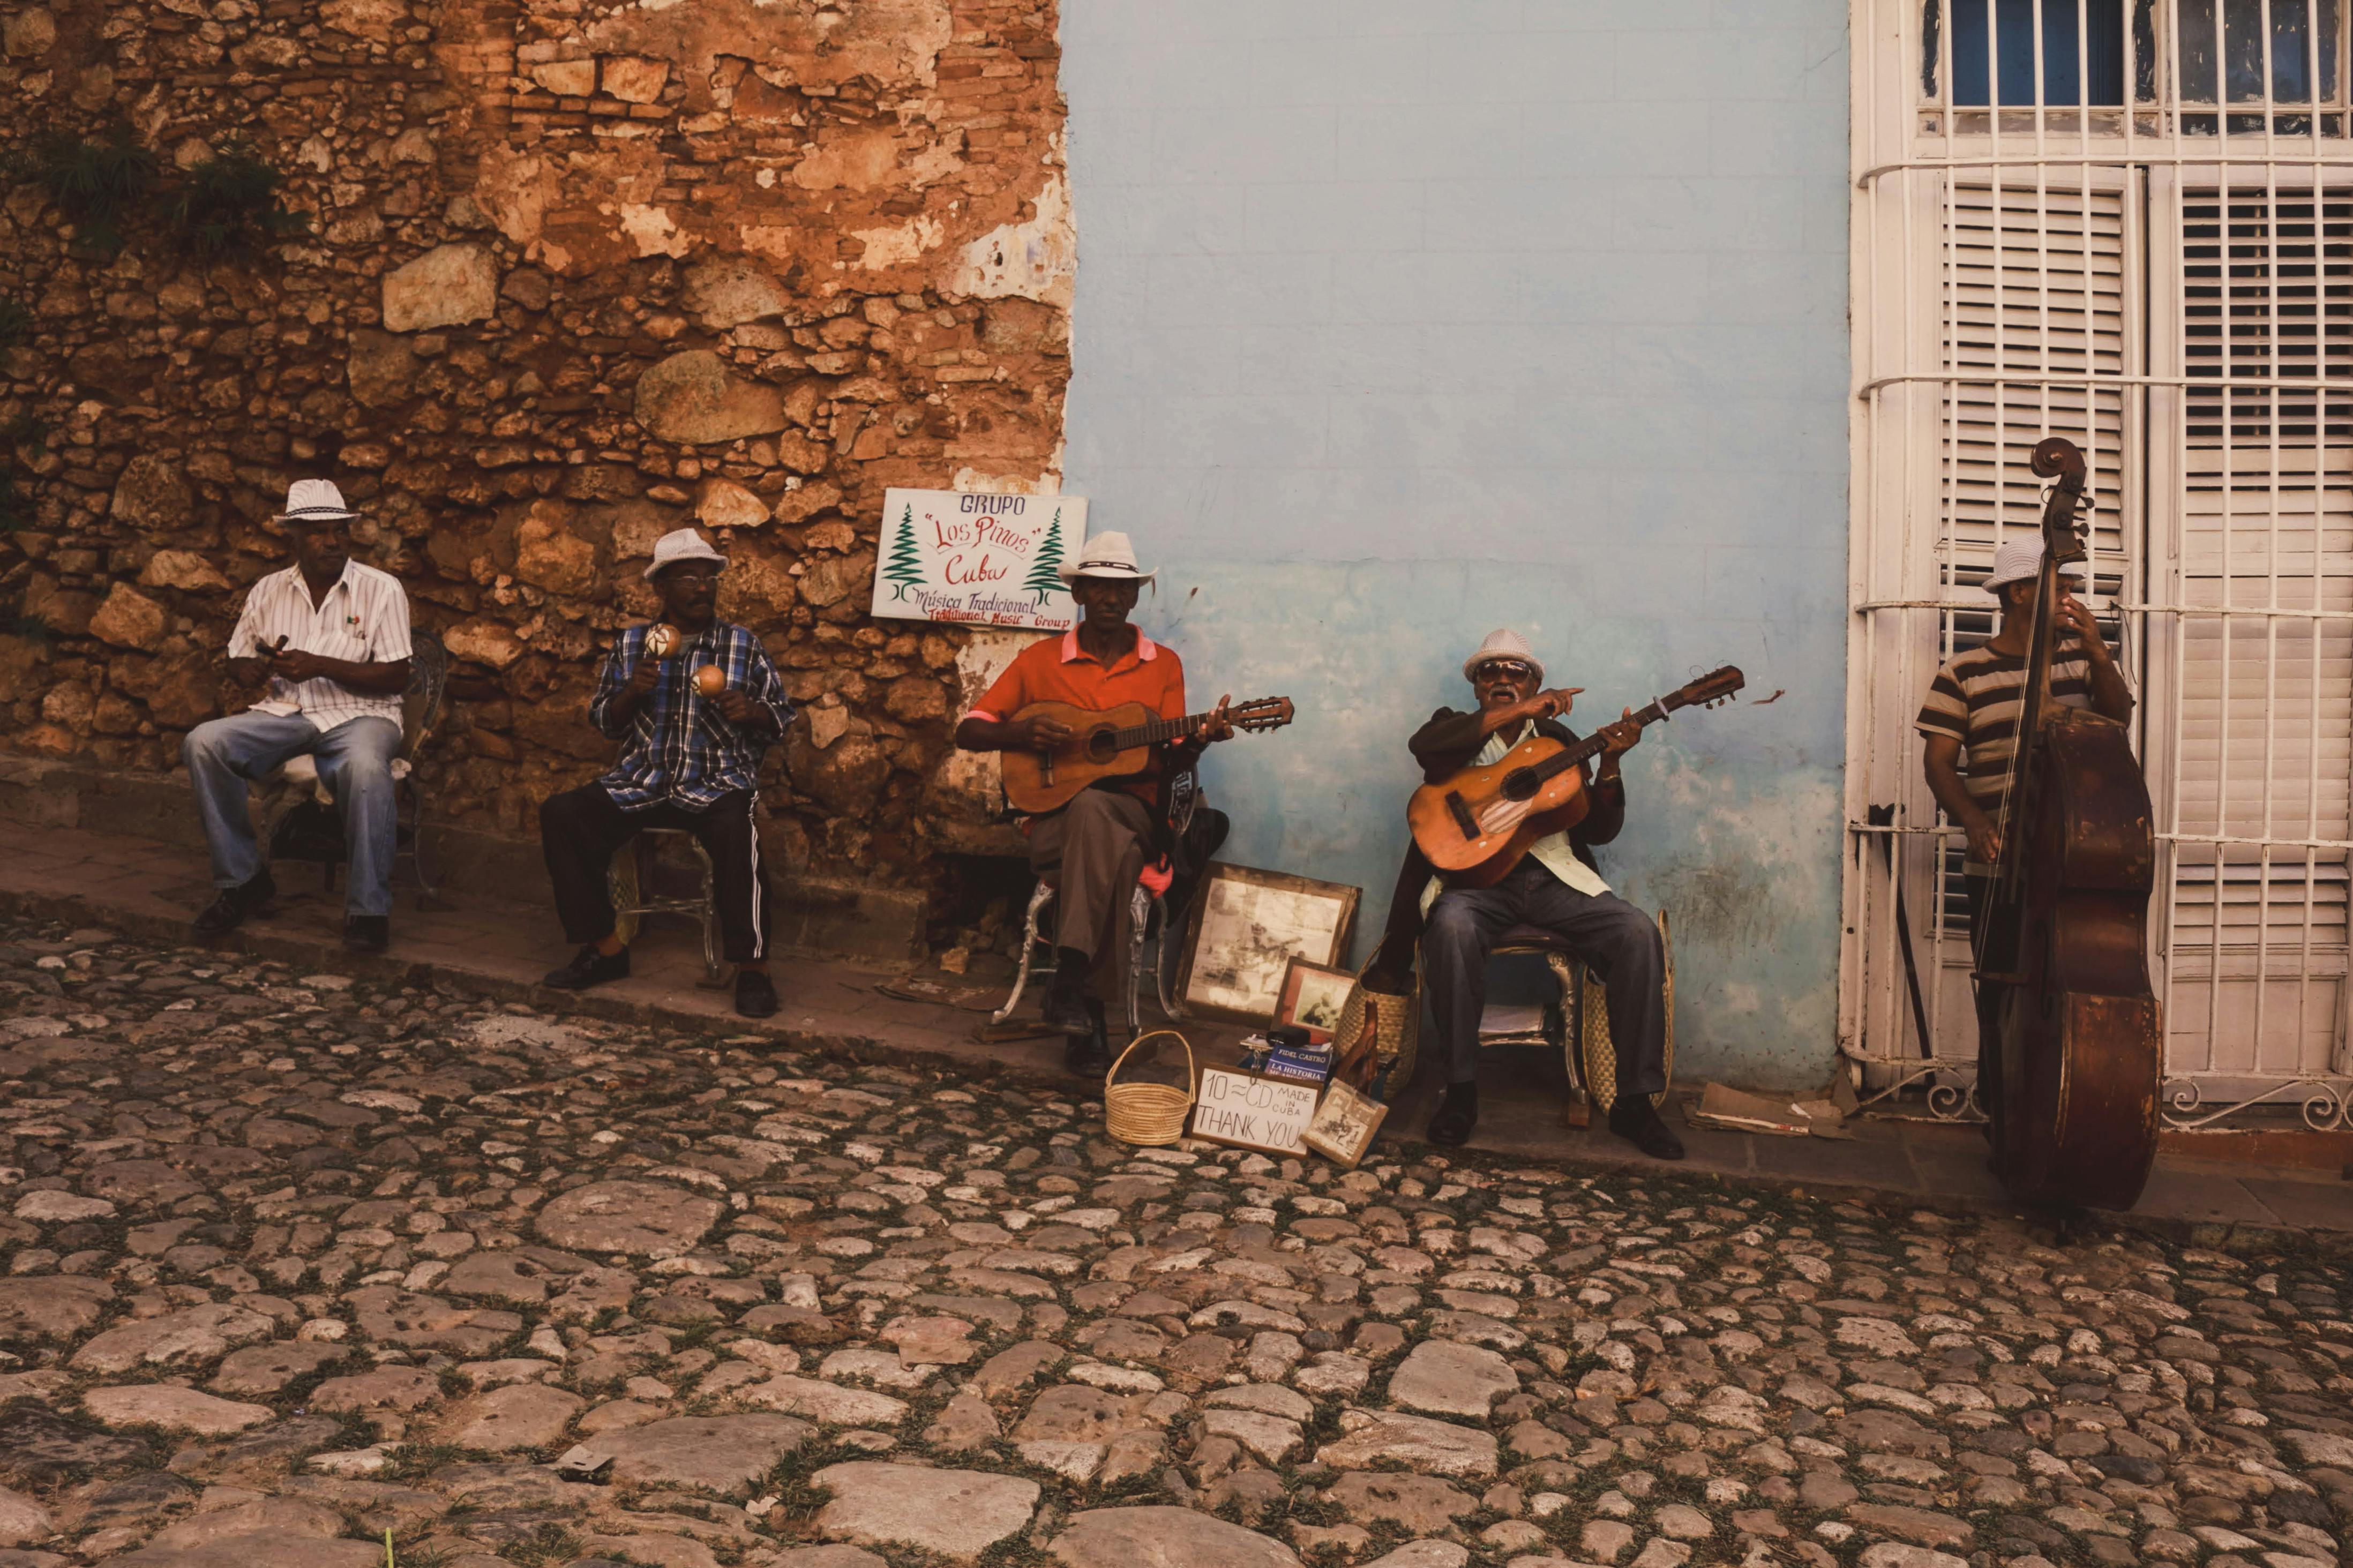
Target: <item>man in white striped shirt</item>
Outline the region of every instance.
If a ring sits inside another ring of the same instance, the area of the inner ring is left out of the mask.
[[[388,943],[391,872],[396,837],[395,783],[389,769],[402,741],[402,695],[408,685],[411,647],[408,604],[396,578],[350,558],[347,525],[355,517],[332,481],[295,480],[278,522],[292,542],[296,564],[260,579],[250,589],[227,647],[230,670],[243,683],[269,682],[265,697],[244,712],[206,722],[190,732],[183,748],[212,856],[216,899],[195,921],[199,935],[216,935],[233,929],[276,891],[248,808],[247,782],[265,778],[293,756],[308,753],[342,811],[349,853],[344,942],[356,952],[382,952]]]

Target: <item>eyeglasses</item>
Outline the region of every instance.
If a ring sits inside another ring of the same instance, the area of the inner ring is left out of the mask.
[[[1489,660],[1478,666],[1474,673],[1476,679],[1482,680],[1501,679],[1527,679],[1534,675],[1533,668],[1525,663],[1514,660]]]

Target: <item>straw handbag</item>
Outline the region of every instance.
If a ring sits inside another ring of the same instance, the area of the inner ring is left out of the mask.
[[[1372,990],[1364,983],[1379,953],[1377,948],[1348,992],[1331,1043],[1337,1060],[1352,1056],[1364,1036],[1371,1035],[1374,1045],[1374,1066],[1369,1085],[1377,1100],[1389,1101],[1410,1080],[1416,1062],[1420,1014],[1420,993],[1418,968],[1407,993],[1399,994]]]
[[[1182,1136],[1188,1114],[1195,1101],[1198,1076],[1188,1041],[1177,1031],[1163,1029],[1140,1035],[1125,1047],[1106,1075],[1103,1090],[1107,1130],[1113,1138],[1136,1146],[1173,1145]],[[1175,1038],[1186,1052],[1187,1071],[1185,1087],[1146,1082],[1122,1084],[1113,1081],[1129,1056],[1140,1046],[1163,1036]]]

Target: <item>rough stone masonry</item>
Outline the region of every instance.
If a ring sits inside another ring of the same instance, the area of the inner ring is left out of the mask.
[[[56,130],[97,142],[118,122],[178,171],[244,144],[276,171],[309,233],[233,261],[198,264],[147,211],[129,212],[120,255],[93,255],[37,182],[12,184],[0,208],[0,319],[16,321],[0,403],[20,503],[0,540],[0,746],[124,769],[168,770],[187,728],[245,700],[223,686],[216,659],[248,583],[283,561],[262,520],[294,476],[332,476],[365,511],[361,554],[396,573],[461,666],[455,721],[424,766],[438,810],[493,831],[530,832],[536,799],[598,772],[610,749],[584,721],[596,663],[615,627],[652,609],[635,567],[661,531],[697,521],[733,554],[723,611],[763,634],[807,712],[764,799],[771,853],[797,870],[908,886],[962,797],[942,779],[964,634],[867,617],[874,536],[886,485],[1031,485],[1052,479],[1065,390],[1071,265],[1052,5],[965,0],[702,0],[691,5],[536,0],[71,0],[45,8],[0,5],[0,84],[15,104],[0,148]]]

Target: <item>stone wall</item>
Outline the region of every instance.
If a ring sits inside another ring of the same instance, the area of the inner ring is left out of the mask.
[[[810,875],[916,886],[943,838],[977,821],[978,801],[943,777],[965,635],[866,615],[883,487],[1053,484],[1066,384],[1071,268],[1053,6],[988,0],[76,0],[9,11],[0,0],[0,81],[17,105],[0,144],[50,128],[92,136],[117,121],[181,170],[242,139],[277,171],[309,234],[237,262],[199,265],[139,213],[113,259],[79,253],[70,225],[36,184],[16,184],[0,205],[0,293],[29,316],[0,363],[21,511],[1,543],[0,746],[130,769],[169,770],[187,727],[242,703],[217,661],[246,584],[283,563],[282,541],[262,525],[293,476],[330,476],[365,510],[360,553],[404,578],[417,614],[461,660],[460,701],[426,770],[439,807],[479,827],[529,831],[537,798],[595,773],[611,749],[584,721],[597,660],[614,630],[653,607],[637,574],[660,531],[698,521],[733,554],[722,610],[761,631],[806,711],[765,795],[773,854]]]

